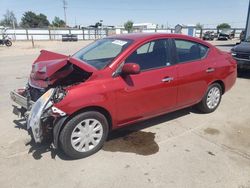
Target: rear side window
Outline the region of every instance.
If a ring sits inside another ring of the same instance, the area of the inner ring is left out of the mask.
[[[185,62],[198,60],[203,58],[206,57],[207,54],[209,49],[208,47],[203,45],[199,43],[194,42],[185,40],[176,39],[175,42],[176,51],[177,59],[177,63],[180,63]]]

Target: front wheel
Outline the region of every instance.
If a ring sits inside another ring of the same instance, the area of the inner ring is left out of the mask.
[[[98,112],[94,111],[90,111],[88,112],[80,113],[67,122],[60,134],[60,146],[66,155],[70,156],[70,157],[75,159],[87,157],[95,153],[100,150],[104,143],[106,139],[108,134],[109,128],[107,120],[104,115]]]
[[[209,86],[207,91],[201,102],[200,103],[199,102],[197,106],[200,111],[204,113],[210,113],[216,110],[220,103],[222,95],[222,89],[220,84],[216,83],[213,84]]]

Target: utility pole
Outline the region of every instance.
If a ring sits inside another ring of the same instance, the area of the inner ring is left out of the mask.
[[[101,26],[100,38],[104,38],[102,37],[103,27],[103,20],[100,20]]]
[[[67,4],[66,0],[63,0],[63,3],[64,15],[65,26],[67,27],[67,13],[66,15]]]
[[[248,40],[250,37],[250,0],[249,1],[249,6],[248,10],[247,19],[245,31],[245,36],[244,40]]]
[[[12,21],[14,32],[14,39],[16,42],[16,33],[15,22],[13,18]]]

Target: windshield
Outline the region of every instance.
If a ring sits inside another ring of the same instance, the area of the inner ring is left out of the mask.
[[[96,41],[93,43],[82,49],[72,56],[83,61],[90,65],[91,65],[98,69],[102,69],[109,64],[123,51],[130,45],[132,41],[130,40],[118,39],[106,38],[108,39],[103,39]]]

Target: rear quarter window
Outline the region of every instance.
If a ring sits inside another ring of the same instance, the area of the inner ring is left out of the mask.
[[[202,44],[195,42],[186,40],[176,39],[175,40],[175,45],[176,49],[177,61],[179,63],[191,61],[193,61],[205,58],[209,50],[210,49],[206,46]]]

